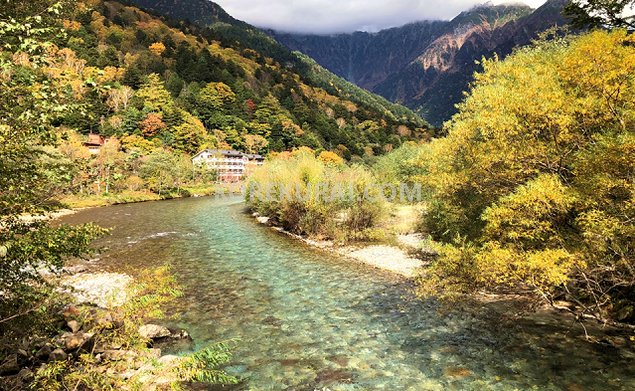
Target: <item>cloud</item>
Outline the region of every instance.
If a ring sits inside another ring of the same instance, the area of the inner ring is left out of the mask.
[[[325,34],[359,31],[368,31],[372,32],[391,27],[400,26],[410,22],[423,20],[450,19],[473,6],[484,2],[475,0],[339,0],[214,0],[234,17],[259,27],[275,29],[280,31]],[[525,3],[535,8],[541,5],[546,0],[524,0]],[[507,2],[510,0],[496,0],[495,3]]]

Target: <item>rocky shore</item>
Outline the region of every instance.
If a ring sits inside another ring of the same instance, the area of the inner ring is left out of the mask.
[[[420,246],[422,238],[418,235],[399,235],[398,240],[399,246],[393,245],[373,245],[339,246],[332,241],[322,240],[315,240],[299,235],[295,234],[273,225],[268,217],[261,216],[257,213],[252,213],[258,223],[266,225],[279,232],[292,237],[309,245],[350,259],[379,269],[384,270],[409,279],[416,278],[419,274],[421,269],[425,264],[422,254],[432,254],[432,250],[423,250]]]
[[[169,388],[172,383],[179,381],[178,371],[183,358],[172,355],[162,355],[161,347],[179,343],[191,344],[191,338],[185,330],[171,330],[161,325],[136,323],[122,307],[129,301],[128,288],[134,279],[126,274],[89,272],[86,267],[80,265],[64,269],[59,281],[60,290],[71,298],[68,305],[58,314],[57,328],[59,332],[46,338],[38,337],[21,341],[14,352],[0,361],[0,390],[24,389],[37,378],[38,371],[45,371],[51,368],[73,368],[86,375],[113,377],[119,378],[123,381],[133,380],[125,384],[143,384],[143,389],[148,390]]]

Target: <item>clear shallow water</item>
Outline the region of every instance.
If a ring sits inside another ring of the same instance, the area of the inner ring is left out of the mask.
[[[186,294],[173,311],[181,317],[170,325],[187,329],[199,348],[214,341],[236,338],[240,340],[228,371],[245,379],[236,389],[265,390],[564,390],[635,390],[635,356],[631,350],[586,343],[579,328],[568,319],[551,316],[512,318],[510,308],[476,308],[442,312],[434,303],[414,300],[408,285],[390,275],[316,250],[255,223],[238,199],[202,198],[127,205],[89,210],[62,219],[68,223],[94,222],[113,229],[111,235],[98,242],[105,249],[95,266],[101,269],[134,273],[142,268],[170,263]]]

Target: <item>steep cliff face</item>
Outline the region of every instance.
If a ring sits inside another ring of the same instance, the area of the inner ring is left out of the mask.
[[[515,47],[529,44],[541,31],[566,22],[560,14],[567,0],[551,0],[535,11],[524,5],[481,6],[462,13],[450,21],[420,22],[375,33],[359,33],[328,36],[297,35],[269,32],[277,39],[291,49],[303,52],[331,71],[362,87],[416,110],[430,122],[438,126],[455,112],[455,104],[460,101],[479,67],[477,63],[483,56],[490,57],[496,54],[503,57],[511,53]]]
[[[270,31],[268,32],[290,49],[300,51],[311,57],[331,71],[362,87],[371,90],[391,75],[406,67],[430,45],[436,37],[440,36],[445,30],[447,22],[435,21],[424,21],[382,31],[374,34],[361,32],[326,36],[312,35],[297,35]]]

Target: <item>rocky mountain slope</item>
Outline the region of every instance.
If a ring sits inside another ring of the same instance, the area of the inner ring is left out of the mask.
[[[511,53],[514,48],[528,44],[542,32],[554,26],[563,25],[566,21],[560,14],[567,0],[550,0],[535,11],[524,5],[484,5],[462,13],[450,21],[426,21],[372,33],[361,32],[328,36],[290,34],[270,31],[271,35],[289,48],[306,54],[331,71],[362,87],[415,110],[434,125],[439,125],[455,112],[455,104],[459,102],[479,67],[477,63],[483,56],[490,57],[496,54],[503,57]]]

